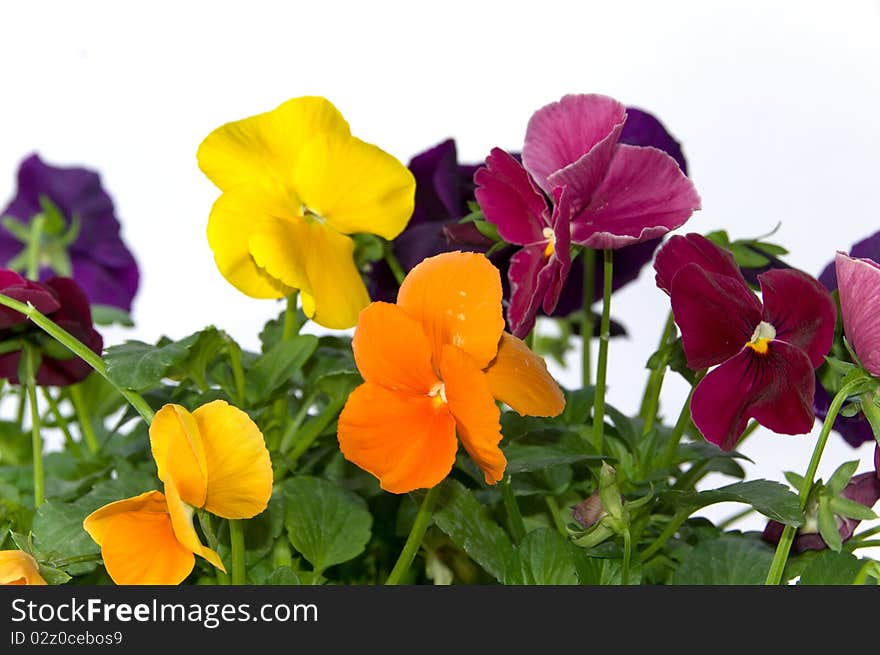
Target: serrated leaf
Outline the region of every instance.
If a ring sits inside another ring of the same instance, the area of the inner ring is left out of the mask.
[[[528,533],[516,549],[505,576],[505,584],[525,585],[574,585],[579,582],[574,563],[574,555],[569,543],[557,532],[544,527]]]
[[[462,484],[450,478],[441,483],[440,495],[434,514],[434,523],[475,562],[500,582],[504,581],[507,569],[514,556],[513,545],[502,528],[489,517],[485,509]]]
[[[672,578],[672,585],[759,585],[764,583],[773,559],[774,551],[770,546],[759,540],[729,535],[712,540],[699,543],[680,564]]]
[[[281,341],[274,345],[269,351],[257,358],[248,373],[246,384],[246,396],[249,403],[254,404],[266,399],[287,380],[300,370],[315,351],[318,345],[318,338],[313,335],[298,335],[290,339]]]
[[[662,493],[663,498],[679,508],[689,508],[692,512],[709,505],[721,502],[738,502],[747,504],[766,516],[781,523],[797,527],[803,524],[804,516],[799,506],[798,496],[781,483],[765,480],[754,480],[732,484],[715,490],[697,492],[669,491]]]
[[[823,550],[815,555],[801,574],[798,585],[851,585],[861,569],[863,562],[850,553],[836,552],[829,550]]]
[[[300,554],[311,563],[316,572],[322,572],[331,566],[353,559],[363,551],[371,537],[372,517],[362,499],[331,482],[317,478],[303,476],[286,480],[283,486],[286,507],[285,524],[290,541]]]
[[[152,345],[136,340],[127,340],[122,344],[110,347],[105,351],[104,358],[107,365],[107,375],[120,386],[135,390],[143,390],[159,384],[171,367],[186,359],[190,347],[199,339],[199,333],[195,333],[179,341],[167,343],[163,345]]]

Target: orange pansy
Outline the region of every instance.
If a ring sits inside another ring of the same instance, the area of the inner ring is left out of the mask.
[[[0,555],[0,585],[43,585],[47,584],[40,574],[38,563],[30,554],[19,550],[1,550]]]
[[[564,407],[564,396],[541,360],[520,340],[503,331],[500,272],[482,254],[455,252],[428,258],[411,270],[402,284],[396,305],[375,301],[360,313],[353,340],[354,357],[365,382],[351,394],[338,420],[338,439],[344,457],[376,476],[383,489],[397,494],[434,486],[447,476],[455,461],[458,439],[485,476],[486,483],[493,484],[502,479],[507,462],[498,445],[502,437],[496,398],[523,415],[556,416]]]

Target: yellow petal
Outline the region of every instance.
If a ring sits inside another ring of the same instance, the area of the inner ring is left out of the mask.
[[[220,400],[216,400],[200,407],[193,412],[203,439],[207,464],[208,486],[204,508],[215,515],[232,519],[251,518],[266,509],[272,492],[273,475],[270,457],[262,434],[257,426],[246,413]]]
[[[296,168],[293,186],[306,206],[327,221],[335,230],[347,234],[362,232],[376,234],[390,240],[400,234],[412,215],[414,205],[415,181],[410,171],[394,157],[374,145],[366,143],[357,138],[328,132],[308,141],[303,149],[302,164]]]
[[[547,370],[546,364],[542,358],[533,353],[523,341],[506,332],[502,335],[497,356],[485,371],[494,397],[508,405],[521,415],[550,417],[559,415],[565,407],[565,398],[559,386]]]
[[[20,550],[2,550],[0,554],[0,585],[43,585],[47,584],[40,574],[38,564],[32,556]]]
[[[318,135],[328,133],[345,137],[350,133],[348,124],[335,107],[323,97],[301,97],[289,100],[271,111],[228,123],[213,131],[200,145],[197,156],[200,169],[223,191],[243,185],[261,186],[278,184],[288,186],[300,160],[304,144]]]
[[[171,479],[184,502],[194,507],[202,507],[205,503],[208,479],[206,456],[202,438],[195,418],[182,406],[174,404],[166,404],[157,412],[149,429],[152,452],[158,468],[158,478],[167,484]]]
[[[294,290],[270,275],[255,263],[248,246],[250,236],[260,219],[273,215],[272,208],[266,206],[267,198],[262,192],[251,187],[223,193],[213,205],[208,222],[207,235],[217,266],[224,278],[244,294],[254,298],[280,298],[289,295]]]
[[[170,516],[170,520],[174,535],[181,544],[192,552],[199,555],[224,572],[227,572],[221,560],[216,552],[202,544],[193,526],[193,508],[182,501],[172,480],[165,483],[165,497],[167,504],[167,510]]]
[[[315,220],[300,217],[293,219],[274,217],[262,220],[256,227],[249,241],[249,247],[256,263],[270,275],[286,285],[301,290],[303,311],[318,324],[332,329],[343,329],[355,326],[359,312],[370,302],[367,290],[353,260],[354,241]]]
[[[85,519],[83,526],[95,542],[101,546],[102,558],[108,573],[116,584],[178,584],[188,576],[194,565],[194,557],[192,551],[180,543],[175,534],[164,495],[157,491],[150,491],[135,497],[114,502],[96,510]]]

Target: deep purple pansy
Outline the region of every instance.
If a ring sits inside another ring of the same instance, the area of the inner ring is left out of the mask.
[[[698,385],[694,392],[691,407],[693,421],[705,438],[728,452],[734,448],[750,419],[780,434],[801,434],[809,432],[813,424],[814,369],[821,365],[833,339],[836,312],[832,297],[815,279],[798,270],[772,270],[758,276],[764,304],[749,288],[732,254],[698,234],[671,237],[658,253],[655,263],[657,285],[670,295],[673,314],[682,336],[682,342],[689,368],[696,371],[715,366]]]
[[[102,337],[93,327],[90,306],[84,293],[72,278],[54,277],[44,282],[34,282],[26,279],[11,270],[0,270],[0,293],[24,303],[29,303],[97,354],[101,353],[103,344]],[[41,350],[40,365],[35,376],[37,384],[49,386],[65,386],[79,381],[88,376],[92,369],[86,362],[70,353],[50,339],[22,314],[4,306],[0,311],[0,343],[26,339]],[[19,384],[20,347],[0,355],[0,378],[6,378],[10,383]]]
[[[60,210],[68,228],[76,216],[80,226],[75,239],[67,248],[72,276],[85,293],[91,304],[109,306],[129,311],[139,283],[139,271],[135,260],[120,236],[120,225],[116,217],[112,200],[102,187],[99,175],[93,171],[76,167],[57,167],[46,164],[35,153],[22,162],[18,171],[17,193],[1,215],[13,217],[27,226],[34,217],[44,211],[40,198],[45,197]],[[0,228],[0,266],[6,266],[21,253],[24,244],[7,230]],[[46,280],[62,272],[44,266],[40,272],[40,280]]]
[[[874,471],[854,476],[844,489],[841,495],[870,509],[880,500],[880,479]],[[799,529],[792,545],[792,550],[798,553],[810,550],[821,550],[828,547],[819,533],[817,518],[808,511],[807,526]],[[843,543],[851,538],[861,521],[853,518],[842,516],[837,516],[838,529]],[[778,543],[784,529],[784,525],[775,521],[769,521],[762,535],[762,539],[771,543]]]

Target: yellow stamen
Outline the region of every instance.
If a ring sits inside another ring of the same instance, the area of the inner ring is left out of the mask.
[[[544,251],[544,256],[547,260],[554,254],[555,250],[555,235],[551,227],[545,227],[542,233],[544,238],[548,239],[547,245]]]
[[[746,345],[760,355],[766,355],[769,350],[769,342],[776,338],[776,331],[773,325],[762,320],[756,328],[750,341]]]
[[[746,344],[746,345],[757,353],[761,355],[766,355],[769,349],[768,345],[771,340],[766,338],[762,338],[755,341],[750,342]]]
[[[439,382],[431,388],[428,395],[432,398],[432,404],[435,409],[448,403],[445,390],[445,383]]]

